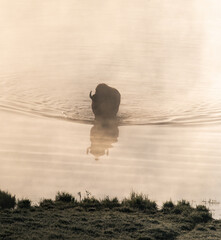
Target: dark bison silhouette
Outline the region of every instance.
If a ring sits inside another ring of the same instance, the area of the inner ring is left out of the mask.
[[[92,100],[92,109],[95,116],[95,119],[111,119],[116,117],[117,111],[118,113],[121,97],[121,96],[118,90],[107,85],[103,83],[101,84],[100,84],[96,87],[96,91],[94,95],[92,95],[92,90],[89,95]]]

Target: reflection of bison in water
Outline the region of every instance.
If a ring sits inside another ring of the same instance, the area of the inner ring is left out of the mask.
[[[112,144],[117,142],[118,141],[119,131],[117,122],[113,120],[113,121],[104,122],[96,121],[93,127],[91,128],[90,135],[91,146],[87,149],[87,153],[94,155],[95,159],[96,160],[97,160],[102,156],[109,153],[109,148],[112,148],[113,146]]]
[[[102,83],[103,84],[100,84],[96,87],[96,91],[94,95],[92,97],[92,92],[90,92],[90,95],[89,95],[92,100],[92,109],[95,116],[95,119],[106,119],[115,118],[117,113],[119,109],[120,102],[121,96],[118,90],[107,85]]]

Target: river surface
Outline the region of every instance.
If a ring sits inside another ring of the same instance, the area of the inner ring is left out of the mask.
[[[193,204],[206,204],[212,211],[216,218],[221,218],[221,71],[221,2],[217,0],[138,0],[105,0],[62,1],[24,0],[0,0],[0,121],[0,189],[9,191],[19,198],[27,197],[36,202],[43,198],[53,198],[57,191],[67,191],[77,196],[78,192],[90,191],[95,197],[111,196],[126,197],[132,191],[143,192],[160,204],[164,201],[187,199]],[[122,98],[117,124],[107,127],[95,124],[89,94],[100,83],[105,83],[119,90]]]

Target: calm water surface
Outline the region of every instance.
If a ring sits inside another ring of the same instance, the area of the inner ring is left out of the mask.
[[[209,205],[215,217],[221,218],[221,192],[220,188],[221,160],[221,82],[220,78],[221,48],[220,14],[221,4],[218,0],[199,0],[187,1],[183,0],[127,1],[120,0],[70,1],[12,1],[0,0],[0,29],[1,33],[0,46],[0,133],[0,188],[14,193],[19,197],[30,197],[34,202],[42,198],[53,197],[58,190],[68,191],[74,194],[88,190],[95,196],[127,196],[131,190],[144,192],[159,203],[170,199],[179,200],[184,198],[195,204],[215,200],[217,204]],[[94,123],[88,94],[101,82],[114,86],[121,92],[122,100],[119,116],[119,124],[108,128],[102,128]]]

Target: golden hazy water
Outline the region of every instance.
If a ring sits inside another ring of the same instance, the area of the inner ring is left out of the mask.
[[[42,198],[53,198],[58,190],[63,190],[75,194],[89,190],[94,196],[101,197],[108,195],[112,196],[116,195],[120,198],[127,196],[133,190],[148,194],[150,198],[156,200],[159,204],[171,198],[175,200],[187,199],[195,204],[201,204],[203,200],[209,201],[210,199],[219,201],[221,195],[220,188],[220,174],[221,170],[220,157],[221,152],[220,148],[221,138],[219,126],[189,127],[157,126],[123,126],[118,128],[119,134],[117,138],[110,138],[109,134],[98,132],[97,139],[93,139],[94,152],[86,153],[91,144],[91,130],[94,126],[33,116],[27,116],[1,111],[1,117],[3,123],[0,127],[1,134],[0,143],[1,166],[0,171],[0,185],[2,189],[6,189],[16,194],[18,198],[29,197],[35,202]],[[209,207],[216,210],[215,216],[220,217],[220,204]]]
[[[197,203],[211,199],[221,202],[220,183],[220,163],[221,83],[220,79],[221,47],[220,16],[221,4],[219,0],[147,0],[134,1],[116,0],[50,1],[32,0],[10,1],[0,0],[0,121],[0,189],[8,190],[20,197],[28,197],[35,201],[45,197],[53,197],[57,190],[65,190],[74,194],[88,190],[97,196],[109,195],[123,197],[129,194],[130,190],[141,191],[160,203],[171,198],[175,200],[184,198]],[[88,95],[102,81],[116,88],[121,92],[122,100],[119,115],[119,124],[109,128],[93,125],[93,116]],[[216,209],[215,216],[220,217],[221,212],[219,203],[210,207]]]

